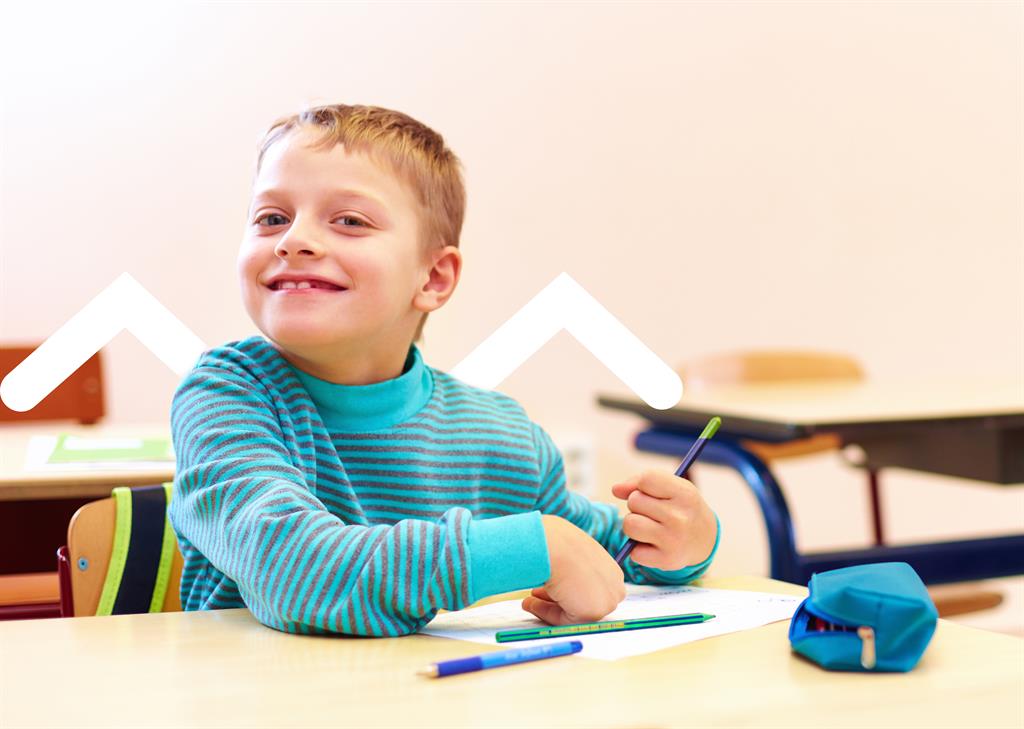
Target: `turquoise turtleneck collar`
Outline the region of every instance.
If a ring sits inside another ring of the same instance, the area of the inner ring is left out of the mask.
[[[429,369],[425,365],[417,347],[412,344],[401,375],[392,379],[368,385],[342,385],[328,382],[289,365],[310,395],[325,425],[330,430],[349,432],[364,432],[386,429],[407,420],[424,406],[430,400],[433,390],[433,378]]]

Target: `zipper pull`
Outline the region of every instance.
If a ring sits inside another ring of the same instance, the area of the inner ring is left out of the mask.
[[[861,664],[866,670],[872,670],[876,664],[875,635],[874,629],[869,626],[860,626],[857,630],[857,635],[862,641]]]

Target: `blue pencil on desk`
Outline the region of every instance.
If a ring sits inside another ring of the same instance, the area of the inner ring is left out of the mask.
[[[476,671],[577,653],[582,649],[582,641],[567,641],[564,642],[496,652],[435,663],[419,671],[420,675],[431,677],[441,677]]]
[[[682,477],[693,464],[706,444],[718,429],[722,420],[716,416],[711,418],[698,438],[691,447],[684,457],[680,465],[675,472],[676,477]],[[621,566],[624,560],[629,556],[636,544],[635,540],[629,539],[615,556],[616,563]]]

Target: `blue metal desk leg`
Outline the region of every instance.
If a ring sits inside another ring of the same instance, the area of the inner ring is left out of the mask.
[[[806,585],[796,550],[794,532],[787,504],[777,481],[767,465],[755,455],[743,449],[738,442],[720,436],[708,442],[700,458],[700,462],[732,467],[741,475],[754,493],[762,512],[766,527],[770,554],[770,572],[771,578]],[[640,450],[680,456],[688,450],[697,435],[651,428],[638,434],[635,441],[636,447]]]

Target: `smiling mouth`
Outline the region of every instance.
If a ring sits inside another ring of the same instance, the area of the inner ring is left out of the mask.
[[[347,290],[346,288],[325,282],[321,281],[303,281],[299,282],[289,281],[278,281],[266,287],[275,292],[296,293],[325,292],[342,292]]]

